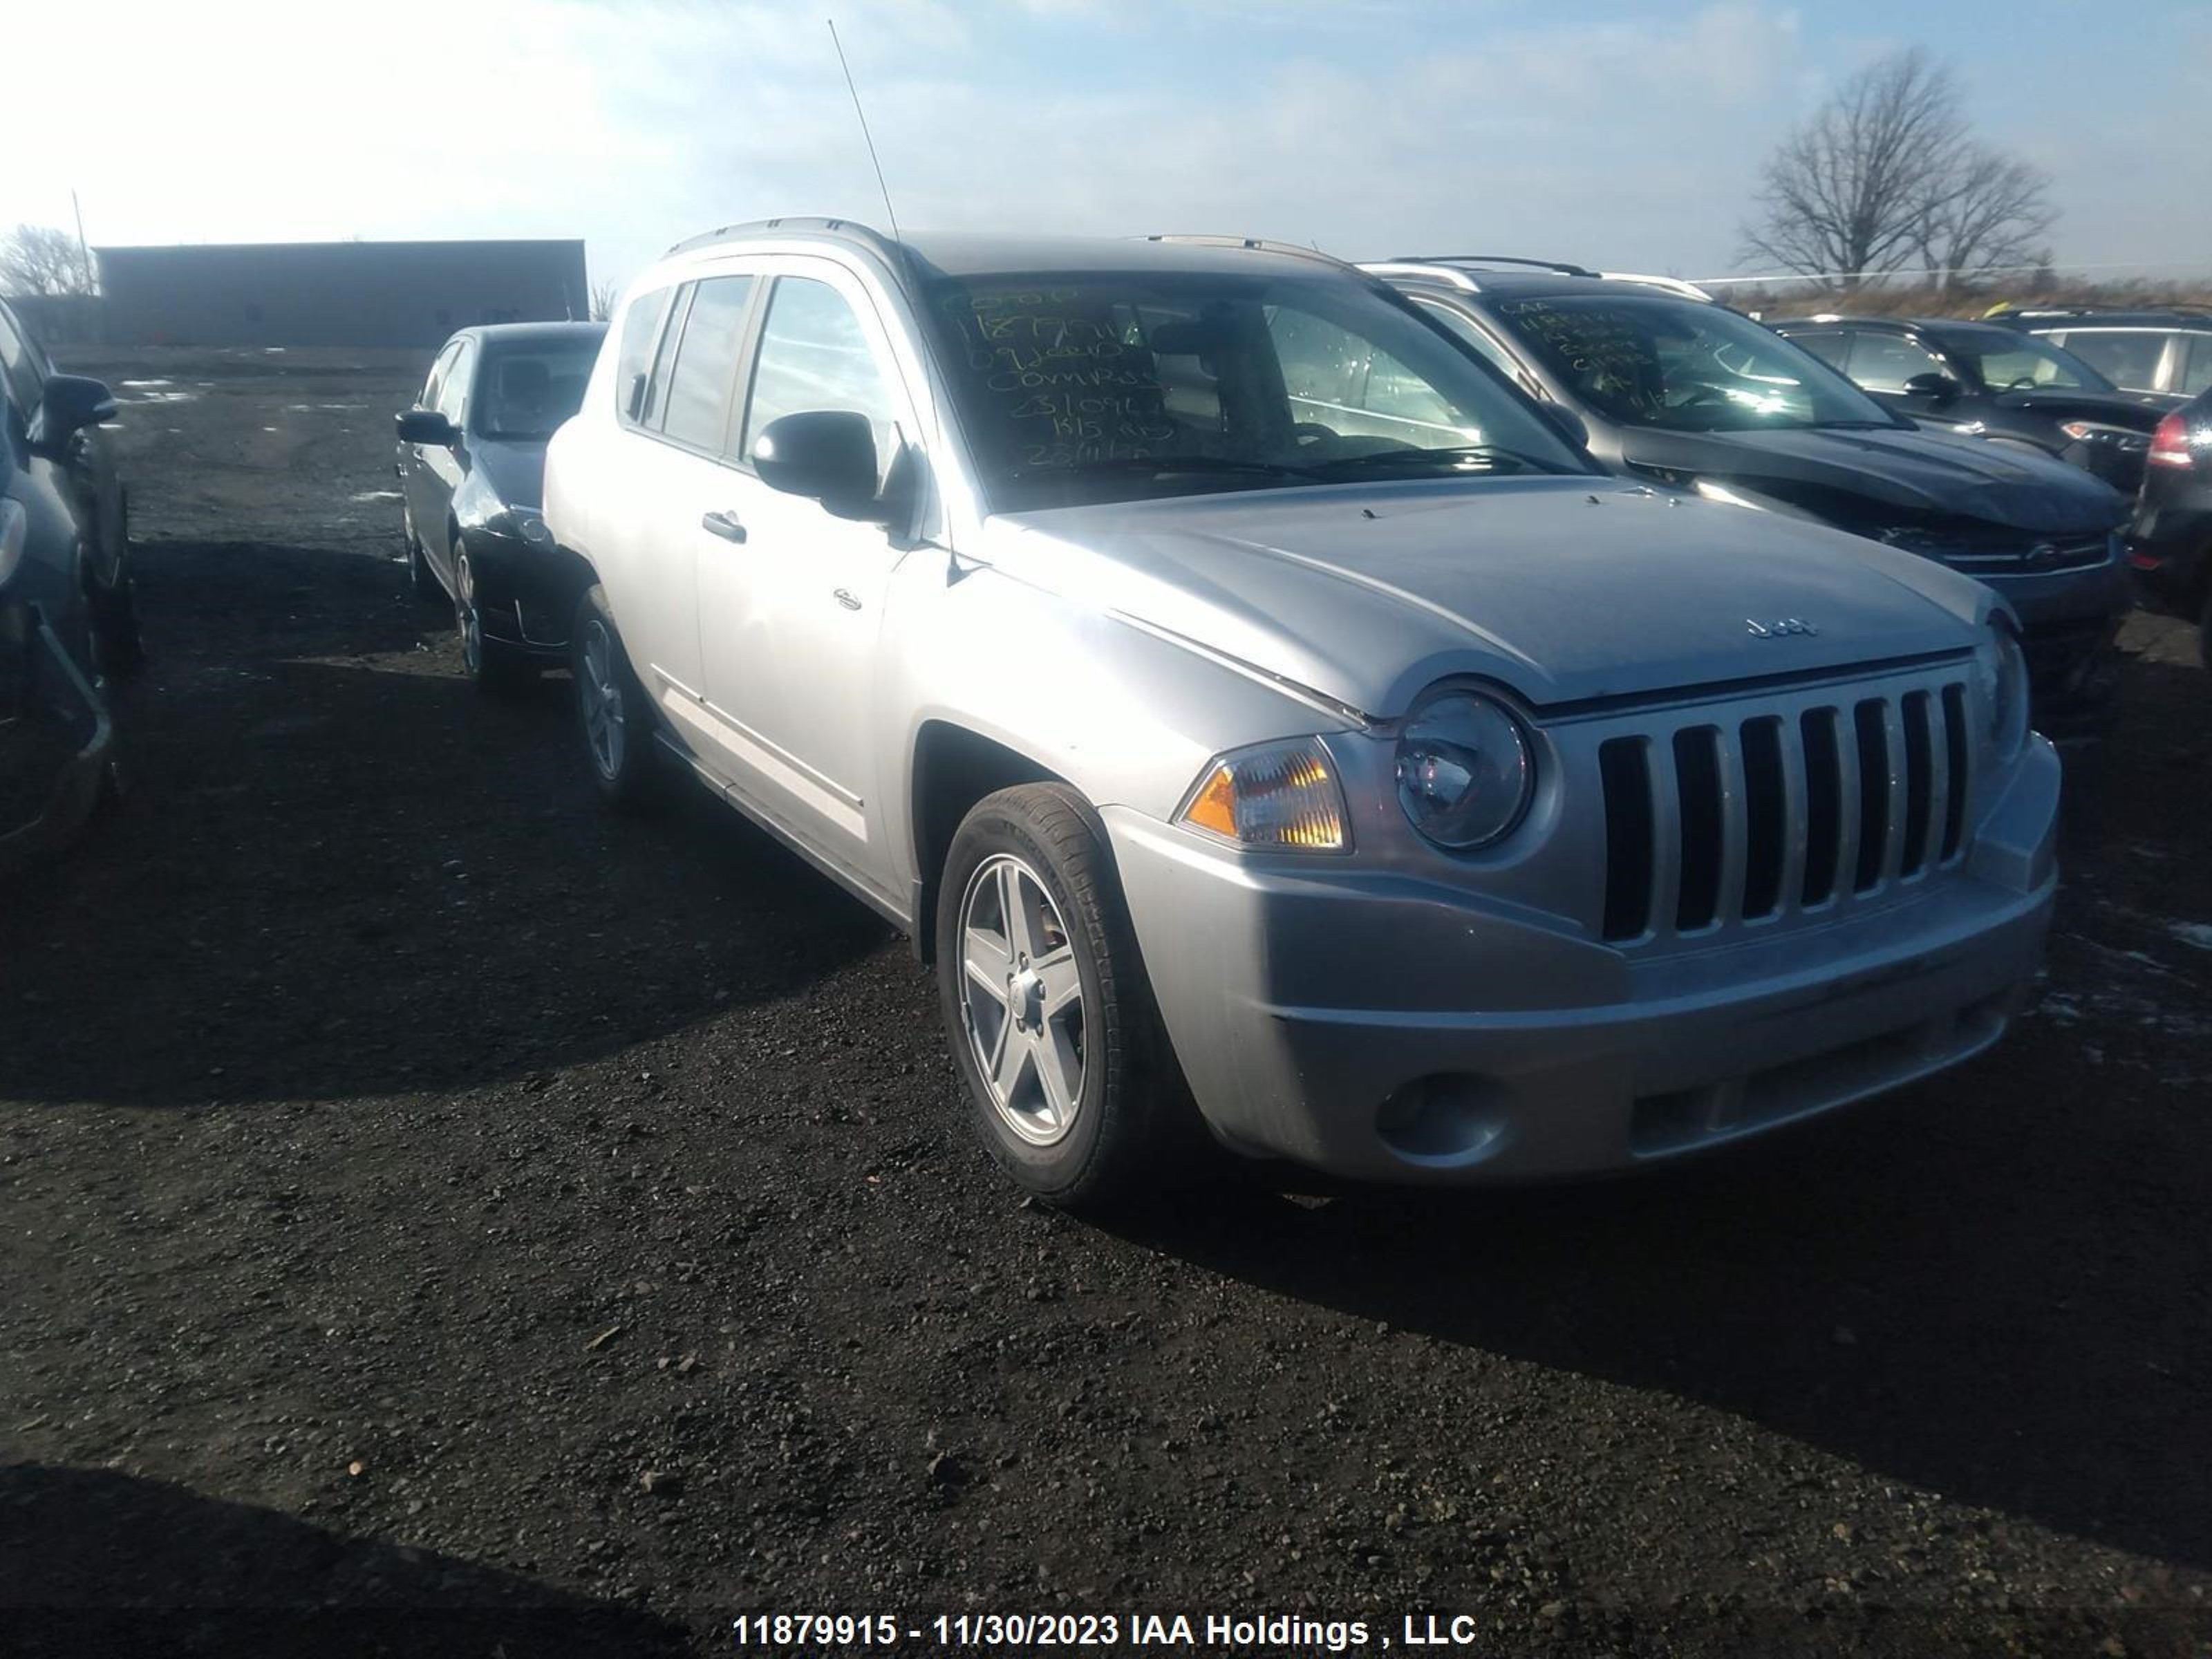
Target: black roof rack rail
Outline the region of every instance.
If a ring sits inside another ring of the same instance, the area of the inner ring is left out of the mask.
[[[1582,277],[1595,277],[1601,273],[1570,263],[1543,260],[1519,257],[1482,254],[1449,254],[1439,255],[1395,256],[1389,263],[1485,266],[1504,265],[1546,270],[1560,275]]]
[[[902,246],[861,222],[826,216],[786,216],[728,225],[690,237],[669,246],[663,257],[732,240],[753,234],[783,231],[814,234],[864,246],[890,262],[896,262],[902,253]]]
[[[1150,242],[1222,247],[1239,247],[1318,261],[1340,269],[1357,270],[1351,263],[1309,246],[1227,234],[1191,233],[1153,233],[1138,238]]]

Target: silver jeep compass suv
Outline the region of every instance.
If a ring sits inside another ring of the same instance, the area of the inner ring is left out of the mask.
[[[785,219],[681,244],[629,294],[580,412],[551,443],[544,516],[596,575],[573,633],[579,724],[599,787],[635,799],[659,750],[912,934],[938,967],[944,1022],[983,1139],[1019,1182],[1060,1203],[1096,1203],[1159,1182],[1197,1125],[1231,1148],[1373,1179],[1478,1182],[1612,1170],[1711,1147],[1928,1074],[1993,1042],[2037,961],[2051,903],[2057,758],[2029,730],[2013,619],[1990,591],[1904,550],[1604,477],[1534,404],[1377,282],[1321,255],[1229,240],[887,239],[845,222]]]

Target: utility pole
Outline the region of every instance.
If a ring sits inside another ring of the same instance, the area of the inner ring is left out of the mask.
[[[75,216],[87,294],[96,292],[97,284],[94,269],[85,234],[81,205],[76,190],[73,186],[70,192]]]

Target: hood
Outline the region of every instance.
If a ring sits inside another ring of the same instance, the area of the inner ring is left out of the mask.
[[[1914,556],[1819,526],[1595,477],[1244,492],[1002,515],[988,521],[980,557],[1002,574],[1237,659],[1374,717],[1400,714],[1419,690],[1447,674],[1491,677],[1538,706],[1670,690],[1969,647],[1991,599],[1985,589]],[[1784,633],[1771,625],[1794,617],[1817,631]]]
[[[2062,419],[2075,417],[2096,420],[2132,430],[2151,433],[2162,413],[2158,404],[2130,394],[2057,388],[1991,392],[1990,401],[1999,408],[2029,412],[2039,418]]]
[[[2016,447],[1992,445],[1981,438],[1909,428],[1773,430],[1717,433],[1676,433],[1638,428],[1625,439],[1624,458],[1635,464],[1744,482],[1794,484],[1844,493],[1909,512],[1962,516],[2044,534],[2087,534],[2109,530],[2126,514],[2126,502],[2108,486],[2076,467]]]
[[[520,441],[471,438],[468,453],[473,477],[505,507],[541,507],[547,441]]]

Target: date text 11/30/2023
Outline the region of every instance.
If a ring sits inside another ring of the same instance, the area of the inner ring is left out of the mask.
[[[738,1647],[773,1652],[794,1647],[890,1648],[907,1644],[942,1649],[1155,1647],[1192,1650],[1338,1653],[1358,1650],[1466,1648],[1480,1641],[1479,1622],[1470,1614],[1404,1614],[1393,1631],[1384,1620],[1320,1618],[1304,1614],[1231,1615],[1164,1613],[964,1613],[910,1620],[890,1614],[750,1613],[732,1620],[732,1634]]]

